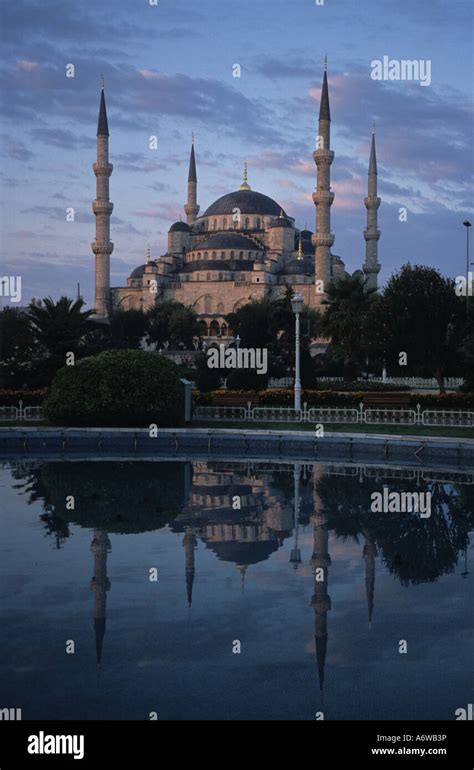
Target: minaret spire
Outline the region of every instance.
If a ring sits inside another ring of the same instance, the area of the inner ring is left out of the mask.
[[[378,228],[378,211],[381,201],[377,193],[377,167],[375,133],[375,123],[372,130],[368,175],[368,194],[364,201],[367,211],[367,226],[364,232],[364,236],[366,243],[366,256],[363,270],[366,277],[366,289],[377,289],[378,284],[377,277],[380,270],[380,265],[378,262],[378,241],[380,238],[380,231]]]
[[[110,217],[113,210],[113,204],[109,199],[109,179],[113,170],[113,165],[109,163],[109,134],[104,87],[104,82],[102,77],[97,133],[97,161],[93,165],[93,170],[96,177],[96,198],[91,205],[96,218],[96,236],[91,245],[92,250],[96,257],[95,270],[95,311],[98,316],[105,317],[109,315],[111,307],[110,286],[110,256],[113,250],[114,246],[110,239]]]
[[[316,228],[312,238],[312,242],[315,248],[315,280],[323,282],[323,292],[320,291],[321,284],[317,284],[316,303],[321,306],[326,296],[326,291],[331,279],[331,256],[330,249],[334,242],[334,236],[331,232],[330,212],[334,197],[330,184],[330,168],[334,158],[334,153],[330,148],[330,122],[331,124],[327,72],[327,56],[324,71],[319,114],[317,147],[313,154],[313,158],[317,168],[317,178],[316,189],[312,196],[316,209]]]
[[[187,202],[184,208],[187,218],[187,223],[191,224],[195,221],[201,207],[197,203],[197,178],[194,145],[194,131],[192,134],[192,142],[190,156],[188,176],[188,191]]]

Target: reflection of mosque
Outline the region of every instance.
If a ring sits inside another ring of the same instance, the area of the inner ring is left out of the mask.
[[[328,550],[329,534],[328,517],[317,491],[318,482],[323,474],[314,469],[310,483],[301,484],[302,479],[307,482],[306,469],[298,463],[294,463],[293,489],[280,490],[275,482],[275,477],[243,466],[229,469],[225,464],[195,462],[193,466],[192,485],[190,470],[184,475],[187,480],[187,501],[182,511],[169,525],[173,532],[183,533],[184,561],[184,573],[188,606],[192,604],[194,579],[196,570],[195,554],[199,539],[214,552],[219,560],[235,564],[240,573],[243,591],[245,573],[248,567],[264,561],[274,554],[293,531],[294,542],[289,562],[296,571],[302,560],[298,542],[300,524],[312,523],[313,528],[313,552],[310,560],[314,582],[311,603],[315,616],[315,652],[320,691],[322,696],[328,640],[327,617],[331,602],[328,591],[329,568],[331,561]],[[106,595],[111,586],[107,574],[107,556],[111,549],[107,532],[96,529],[91,546],[94,570],[91,587],[94,592],[94,620],[97,661],[100,666],[106,623]],[[370,536],[364,533],[365,580],[369,622],[372,616],[374,597],[376,547]],[[237,498],[240,502],[240,510],[232,505]]]

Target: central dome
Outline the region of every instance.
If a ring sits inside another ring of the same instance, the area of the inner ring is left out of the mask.
[[[264,194],[250,190],[239,190],[224,195],[209,206],[202,216],[234,214],[234,209],[239,209],[241,214],[250,214],[279,216],[281,212],[285,213],[277,202]]]

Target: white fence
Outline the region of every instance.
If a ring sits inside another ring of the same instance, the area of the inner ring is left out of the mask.
[[[338,407],[312,407],[308,409],[306,402],[301,410],[285,407],[253,407],[249,401],[246,407],[198,406],[193,409],[193,421],[233,421],[283,423],[308,423],[313,424],[324,423],[333,424],[342,423],[347,424],[428,426],[439,427],[474,427],[474,412],[455,410],[428,410],[422,411],[419,403],[416,409],[367,408],[361,403],[358,408]]]
[[[21,400],[18,407],[12,406],[0,406],[0,421],[12,422],[33,421],[40,421],[44,419],[43,411],[42,407],[36,406],[31,406],[23,407],[23,403]]]
[[[367,383],[383,383],[389,385],[396,385],[407,386],[412,389],[422,390],[426,389],[430,390],[433,389],[437,390],[439,386],[436,380],[432,378],[422,378],[408,377],[404,378],[388,377],[384,379],[381,377],[371,377],[367,380],[358,380],[357,383],[362,391]],[[270,378],[268,388],[286,388],[293,387],[295,381],[290,377],[277,379],[275,378]],[[463,378],[445,378],[445,387],[449,390],[457,390],[463,383]],[[326,382],[344,382],[344,377],[318,377],[317,382],[323,384]]]

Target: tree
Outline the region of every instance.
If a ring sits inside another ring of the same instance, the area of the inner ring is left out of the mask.
[[[44,299],[42,306],[31,304],[28,309],[33,336],[49,357],[61,359],[64,365],[66,353],[71,352],[78,353],[82,341],[86,334],[97,327],[97,322],[90,320],[95,311],[91,310],[83,311],[84,303],[82,299],[71,300],[63,295],[56,303],[49,297]]]
[[[454,281],[444,277],[434,268],[407,264],[391,277],[379,301],[373,305],[367,326],[372,336],[371,347],[378,355],[382,355],[389,366],[399,366],[400,353],[405,353],[408,366],[413,373],[435,377],[441,394],[445,392],[445,378],[449,372],[459,367],[461,346],[466,329],[464,316],[465,304],[455,293]]]
[[[328,307],[321,321],[321,327],[324,334],[331,338],[333,344],[342,348],[344,356],[344,376],[346,380],[354,379],[359,373],[367,352],[366,319],[374,299],[374,290],[367,290],[364,279],[360,275],[356,274],[352,276],[344,275],[339,277],[327,289],[327,299],[322,303]]]
[[[147,312],[148,330],[147,338],[150,343],[156,343],[160,349],[169,343],[169,349],[174,350],[179,348],[192,349],[194,339],[200,336],[197,313],[194,309],[174,300],[168,300],[158,303]]]
[[[16,308],[6,307],[0,314],[0,387],[23,387],[29,383],[35,363],[35,346],[28,315]]]
[[[142,310],[134,309],[125,310],[119,309],[111,313],[110,318],[110,334],[112,347],[117,348],[138,349],[143,338],[148,328],[149,319]]]

